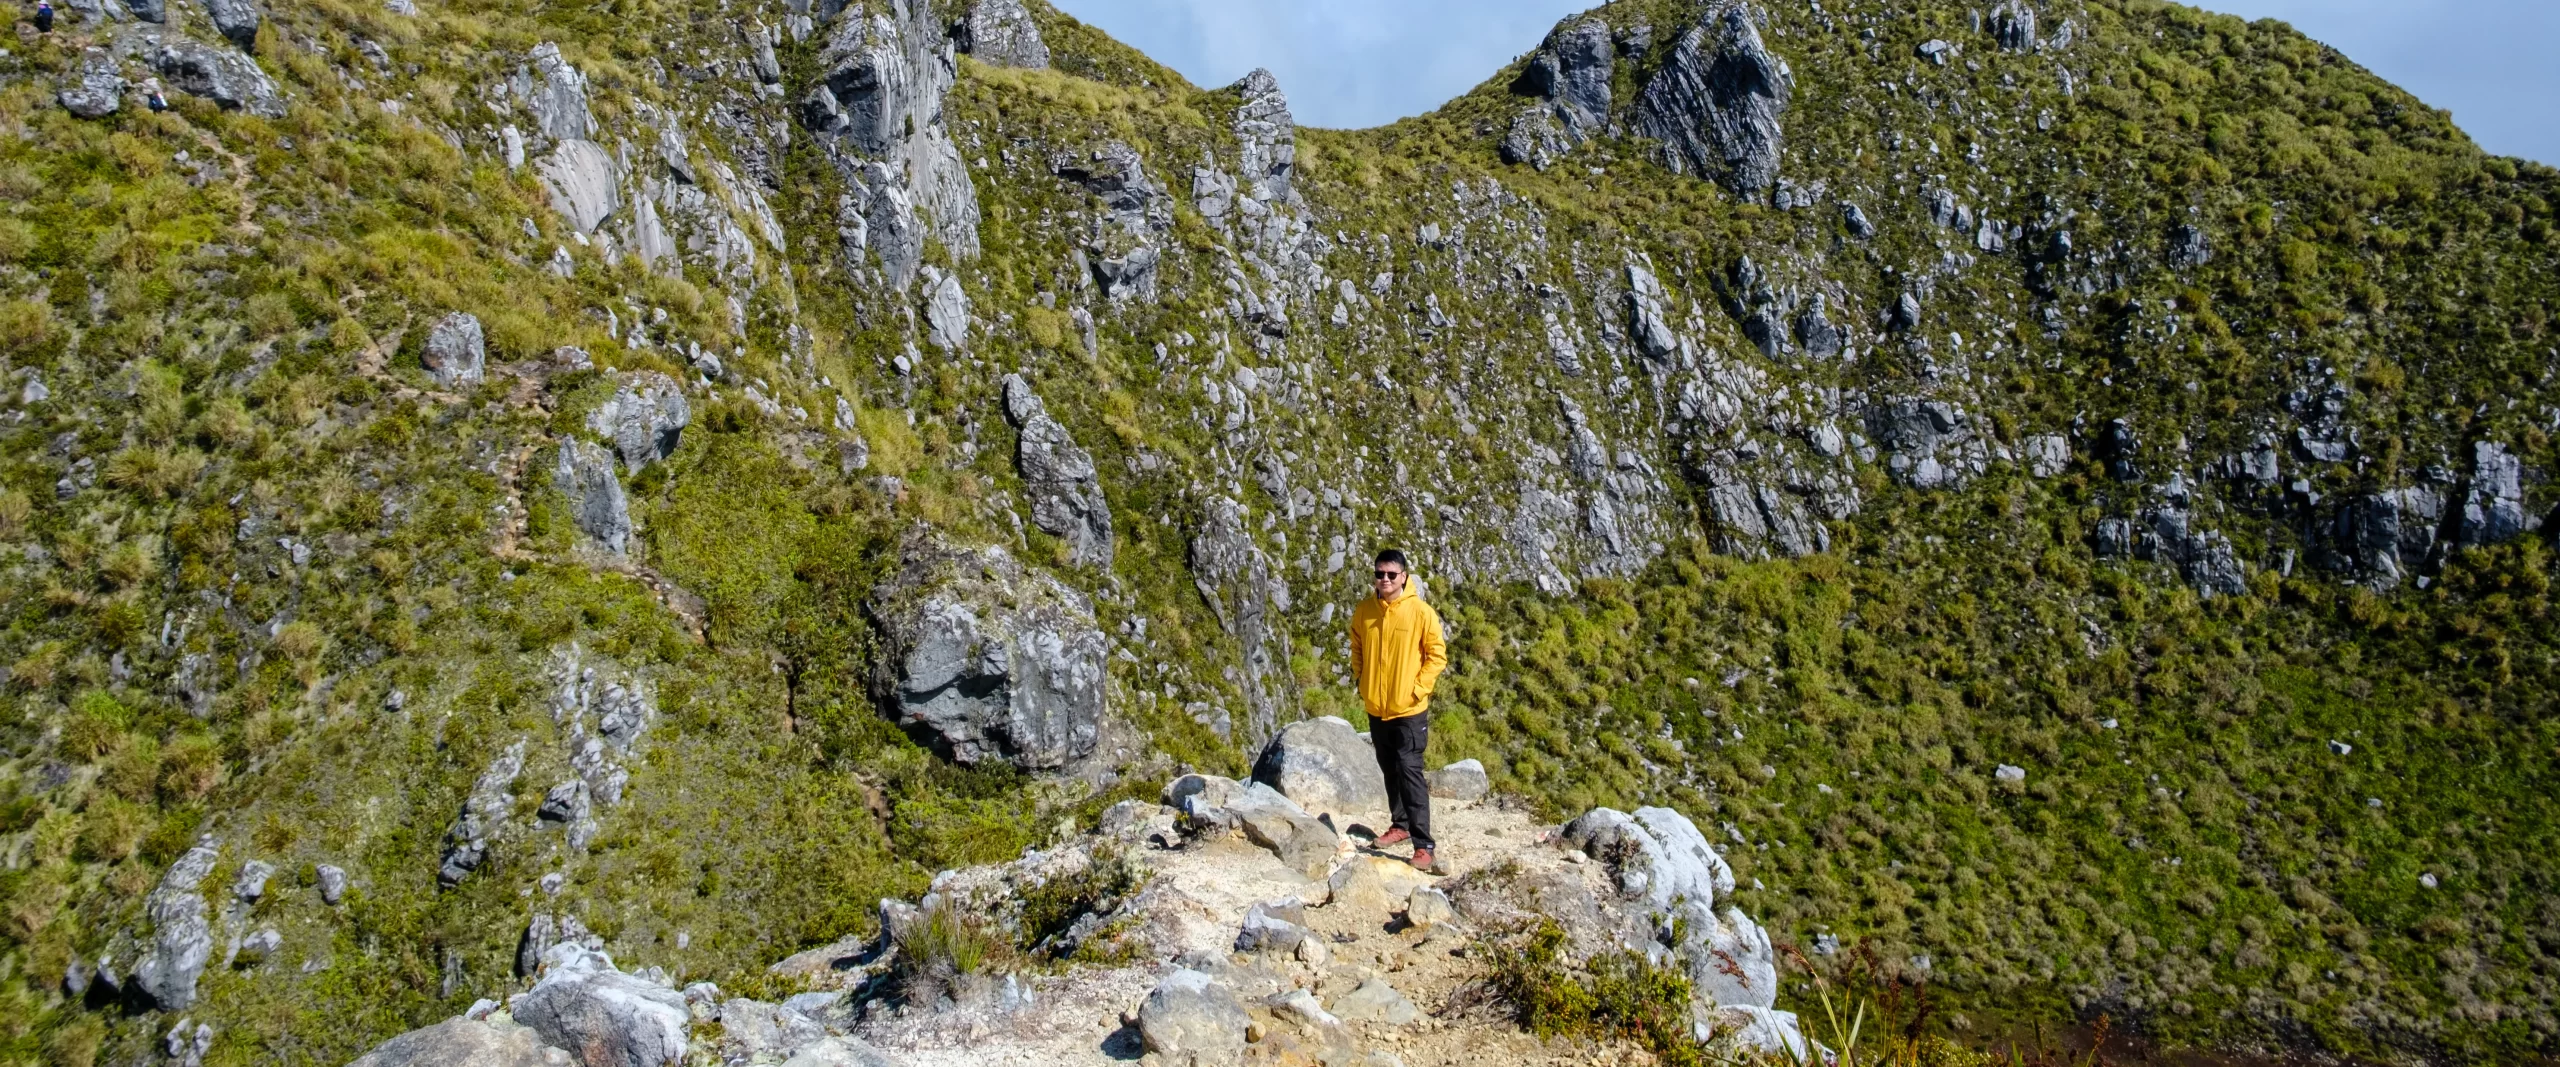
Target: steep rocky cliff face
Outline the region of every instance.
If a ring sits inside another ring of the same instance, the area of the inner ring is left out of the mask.
[[[1470,756],[1558,820],[1598,807],[1676,806],[1725,843],[1739,901],[1782,943],[1866,945],[1972,1028],[2103,1012],[2177,1042],[2295,1043],[2453,1059],[2549,1051],[2555,1022],[2552,761],[2560,755],[2548,550],[2560,405],[2551,170],[2478,152],[2445,118],[2292,31],[2140,0],[1782,4],[1622,0],[1569,20],[1518,63],[1432,115],[1365,132],[1300,129],[1268,73],[1206,91],[1033,0],[521,5],[355,0],[289,5],[96,2],[0,55],[0,539],[7,1056],[37,1062],[348,1060],[387,1037],[519,990],[554,941],[758,994],[774,959],[877,929],[880,898],[921,896],[937,870],[1008,860],[1187,770],[1237,774],[1288,723],[1357,710],[1339,630],[1377,546],[1404,547],[1452,626],[1434,764]]]

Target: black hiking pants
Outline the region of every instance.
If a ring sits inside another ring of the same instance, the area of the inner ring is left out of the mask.
[[[1430,793],[1424,766],[1428,743],[1430,713],[1425,712],[1397,719],[1372,720],[1372,743],[1385,781],[1393,827],[1405,829],[1418,849],[1434,848],[1430,827]]]

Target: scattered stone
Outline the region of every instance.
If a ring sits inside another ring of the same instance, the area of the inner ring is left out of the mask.
[[[1304,925],[1304,903],[1293,898],[1256,903],[1249,908],[1234,946],[1236,952],[1253,952],[1292,953],[1313,935]]]
[[[1455,918],[1455,912],[1450,899],[1438,888],[1425,887],[1416,889],[1408,899],[1405,911],[1406,921],[1414,927],[1428,928],[1444,924]]]
[[[1077,445],[1021,376],[1013,373],[1002,380],[1006,415],[1019,432],[1016,463],[1032,506],[1032,522],[1042,530],[1067,541],[1072,564],[1110,570],[1114,556],[1114,535],[1111,515],[1091,454]]]
[[[1420,1018],[1420,1011],[1409,999],[1383,979],[1373,977],[1338,999],[1330,1009],[1341,1021],[1351,1023],[1369,1023],[1393,1027],[1407,1026]]]
[[[2335,755],[2344,756],[2352,754],[2353,748],[2351,744],[2331,739],[2328,743],[2329,750]]]
[[[1340,1028],[1343,1021],[1326,1010],[1312,992],[1303,988],[1294,988],[1265,999],[1264,1004],[1272,1010],[1274,1016],[1320,1034],[1328,1034]]]
[[[1385,780],[1371,743],[1342,718],[1327,716],[1294,723],[1280,731],[1257,757],[1252,780],[1272,788],[1310,813],[1334,815],[1338,825],[1350,818],[1388,810]]]
[[[1257,782],[1245,787],[1225,809],[1234,815],[1248,839],[1274,853],[1288,867],[1311,879],[1323,877],[1336,855],[1341,839],[1335,828],[1314,816],[1268,785]]]
[[[466,312],[455,312],[442,317],[430,330],[421,358],[423,367],[439,386],[449,389],[477,386],[485,375],[486,343],[482,324],[476,316]]]
[[[263,928],[243,939],[233,957],[233,964],[242,967],[251,967],[268,960],[282,945],[282,936],[275,928]]]
[[[346,870],[333,865],[322,864],[317,867],[315,874],[318,889],[323,903],[333,907],[342,903],[349,880]]]
[[[2021,767],[2013,765],[2001,764],[1995,768],[1995,780],[2005,784],[2012,784],[2023,785],[2026,779],[2026,771]]]
[[[1251,1018],[1228,989],[1203,972],[1186,968],[1174,971],[1151,991],[1138,1013],[1138,1026],[1147,1052],[1165,1057],[1168,1062],[1180,1063],[1190,1056],[1212,1064],[1240,1054],[1247,1042],[1247,1031]]]
[[[1490,794],[1491,788],[1489,776],[1479,760],[1467,759],[1450,764],[1428,775],[1430,791],[1434,798],[1465,802],[1477,801]]]
[[[264,860],[252,860],[243,864],[235,878],[232,890],[235,899],[242,903],[253,904],[263,897],[268,883],[275,871],[274,865]]]
[[[973,548],[952,544],[920,526],[903,545],[900,569],[874,591],[869,609],[880,630],[882,654],[874,667],[873,690],[885,709],[900,725],[958,763],[1005,761],[1027,769],[1055,769],[1093,753],[1103,711],[1107,642],[1095,621],[1086,596],[1047,574],[1031,571],[1000,547]]]

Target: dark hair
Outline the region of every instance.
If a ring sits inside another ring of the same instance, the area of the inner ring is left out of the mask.
[[[1380,551],[1374,560],[1375,564],[1384,564],[1393,563],[1410,571],[1411,567],[1406,557],[1401,551],[1391,548]]]

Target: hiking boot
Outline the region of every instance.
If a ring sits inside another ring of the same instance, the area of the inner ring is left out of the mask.
[[[1437,861],[1432,849],[1423,847],[1417,847],[1412,854],[1410,862],[1415,869],[1428,873],[1433,873]]]
[[[1384,834],[1376,838],[1372,843],[1372,847],[1383,848],[1407,842],[1411,839],[1411,835],[1405,828],[1392,828]]]

